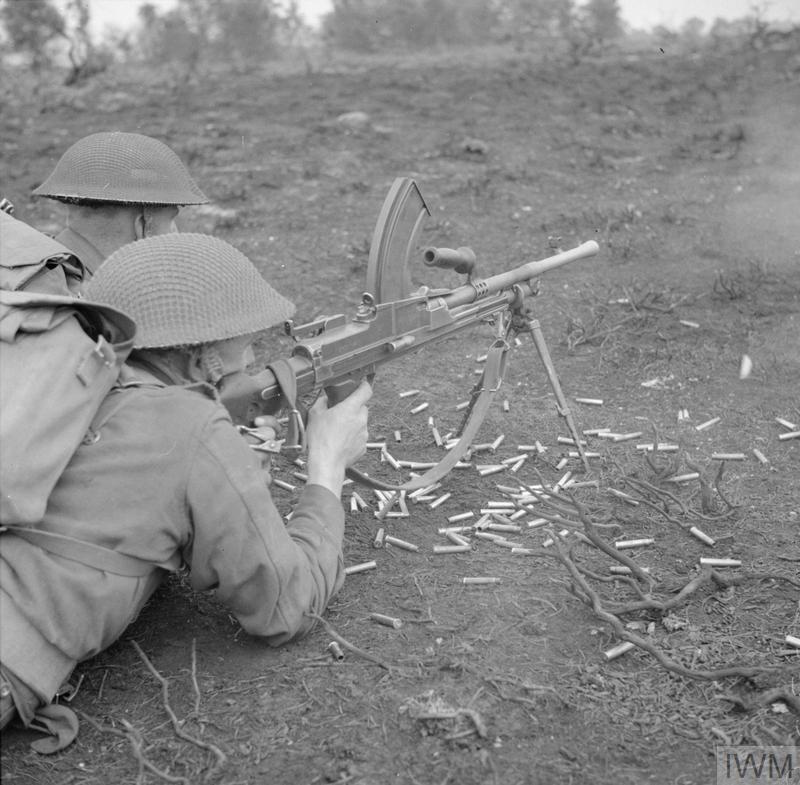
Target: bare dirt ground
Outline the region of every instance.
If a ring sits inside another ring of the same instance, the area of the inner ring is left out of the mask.
[[[29,750],[30,734],[12,729],[2,741],[2,777],[7,783],[333,783],[706,785],[715,781],[715,744],[797,744],[800,737],[800,656],[784,639],[800,635],[799,444],[775,418],[800,423],[800,167],[800,60],[790,51],[684,57],[661,53],[588,60],[575,67],[488,50],[428,59],[342,65],[311,74],[216,74],[182,84],[168,76],[110,74],[80,90],[44,87],[33,97],[7,84],[2,115],[4,192],[23,218],[46,230],[58,225],[59,206],[28,197],[69,143],[92,131],[116,129],[154,134],[180,152],[215,205],[186,211],[182,229],[217,233],[250,255],[276,287],[298,303],[298,319],[353,310],[362,290],[372,229],[387,188],[399,174],[415,177],[434,214],[424,229],[423,244],[474,248],[483,274],[495,273],[593,238],[601,244],[599,256],[547,274],[534,306],[579,427],[642,435],[619,443],[589,435],[590,474],[557,438],[567,434],[540,362],[528,338],[514,351],[503,391],[480,433],[482,442],[506,436],[489,459],[478,452],[472,462],[499,462],[538,440],[547,451],[531,455],[517,471],[482,477],[474,468],[454,471],[437,492],[453,495],[439,506],[409,502],[410,517],[375,520],[376,497],[360,490],[369,507],[349,515],[345,563],[377,562],[376,569],[351,575],[314,632],[277,651],[245,636],[213,596],[194,596],[178,577],[164,586],[118,645],[78,669],[83,681],[72,705],[84,716],[79,741],[60,755],[42,758]],[[465,399],[493,332],[486,326],[386,370],[378,377],[370,431],[398,458],[428,461],[440,456],[426,419],[431,414],[442,433],[458,426],[457,403]],[[560,546],[542,547],[550,531],[526,523],[554,507],[537,502],[508,539],[537,553],[529,557],[475,536],[469,553],[433,554],[449,517],[508,499],[506,487],[557,482],[567,470],[598,485],[565,489],[556,525],[609,542],[648,537],[655,542],[624,553],[651,571],[653,586],[610,575],[614,557],[568,533]],[[378,526],[419,546],[417,552],[372,546]],[[656,441],[681,447],[650,459],[635,445]],[[700,557],[738,559],[740,568],[699,569]],[[603,656],[626,636],[638,645],[615,660]],[[349,126],[336,118],[352,110],[368,113],[369,123]],[[352,645],[338,661],[325,648],[337,636]],[[370,452],[362,467],[399,479]],[[401,618],[400,630],[374,623],[374,611]],[[291,463],[278,463],[274,476],[296,483]],[[463,577],[493,576],[499,583],[464,586]],[[753,359],[750,377],[738,378],[742,354]],[[693,525],[716,541],[707,546],[688,531]],[[713,460],[713,453],[743,453],[744,460]],[[288,513],[294,494],[274,490]],[[575,396],[602,399],[602,406],[576,403]],[[693,471],[700,477],[677,484],[670,479]],[[421,390],[412,400],[397,395],[410,387]],[[409,413],[422,400],[431,404],[423,414]]]

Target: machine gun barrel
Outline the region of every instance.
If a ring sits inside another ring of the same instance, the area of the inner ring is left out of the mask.
[[[487,295],[510,288],[517,284],[528,281],[552,269],[596,254],[600,248],[595,241],[587,241],[576,247],[539,261],[529,262],[517,268],[477,281],[462,286],[442,296],[442,300],[451,308],[471,303]]]

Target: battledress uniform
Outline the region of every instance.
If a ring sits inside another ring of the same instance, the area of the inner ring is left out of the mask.
[[[30,690],[42,704],[48,703],[79,661],[89,658],[116,642],[169,571],[186,564],[193,589],[214,590],[248,632],[277,646],[312,626],[306,610],[320,613],[344,581],[342,550],[344,515],[340,501],[328,488],[307,484],[288,524],[284,524],[268,490],[260,460],[235,429],[224,406],[209,396],[208,387],[159,386],[155,378],[142,371],[136,376],[148,384],[112,393],[102,405],[108,418],[92,442],[80,446],[51,495],[41,528],[110,549],[152,565],[141,577],[117,575],[54,554],[11,533],[3,533],[0,554],[0,663],[24,724],[32,721],[30,695],[13,694]]]
[[[57,234],[54,239],[75,254],[82,262],[86,272],[84,278],[87,280],[93,275],[105,259],[104,255],[85,237],[70,227],[66,227]]]

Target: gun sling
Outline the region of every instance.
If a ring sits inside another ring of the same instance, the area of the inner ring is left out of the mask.
[[[297,399],[297,382],[293,369],[287,360],[282,358],[266,366],[274,375],[282,393],[287,408],[289,412],[289,421],[287,425],[287,434],[285,442],[282,448],[283,452],[294,455],[299,454],[306,444],[305,429],[303,414],[298,407]]]
[[[494,395],[501,385],[505,370],[509,343],[503,338],[496,340],[488,352],[482,376],[473,389],[469,407],[462,422],[458,444],[441,460],[422,475],[400,484],[393,484],[369,476],[352,467],[346,468],[346,476],[368,487],[393,491],[407,491],[425,487],[436,482],[447,475],[468,450],[492,402]],[[268,366],[273,371],[290,412],[290,421],[287,430],[287,439],[283,451],[296,449],[303,445],[302,419],[296,403],[296,381],[289,365],[278,361]]]
[[[469,406],[463,419],[458,442],[441,461],[421,475],[401,484],[393,484],[372,478],[351,467],[346,470],[347,476],[370,487],[384,490],[408,491],[426,487],[445,477],[469,449],[502,382],[505,371],[507,355],[510,346],[506,340],[501,338],[496,341],[488,351],[484,369],[480,379],[473,389]]]

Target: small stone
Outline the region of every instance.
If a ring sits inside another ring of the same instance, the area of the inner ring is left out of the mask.
[[[370,126],[371,122],[370,116],[366,113],[362,111],[353,111],[341,114],[337,118],[337,122],[342,126],[350,130],[362,130]]]

